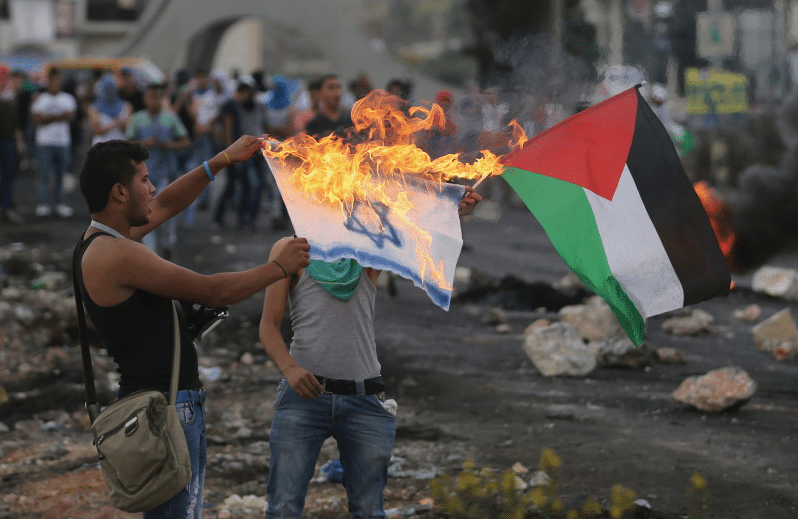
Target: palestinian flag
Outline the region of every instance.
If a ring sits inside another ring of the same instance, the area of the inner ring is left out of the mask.
[[[587,287],[605,300],[632,341],[638,346],[645,338],[645,318],[729,293],[730,275],[703,206],[683,170],[676,150],[666,130],[635,87],[581,112],[531,139],[502,159],[507,168],[503,175],[541,224],[562,258]]]

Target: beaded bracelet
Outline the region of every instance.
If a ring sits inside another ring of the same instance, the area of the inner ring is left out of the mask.
[[[210,181],[214,181],[215,179],[211,171],[208,161],[204,161],[203,164],[206,173]]]

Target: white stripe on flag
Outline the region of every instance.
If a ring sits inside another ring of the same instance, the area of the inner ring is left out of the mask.
[[[449,308],[456,264],[462,247],[462,238],[457,205],[465,192],[464,186],[413,179],[400,183],[396,182],[387,188],[390,199],[395,200],[401,190],[413,205],[404,216],[384,205],[357,201],[350,215],[338,207],[316,203],[295,185],[292,179],[292,171],[282,166],[279,161],[266,158],[278,186],[297,235],[309,239],[312,258],[328,261],[343,258],[355,258],[362,266],[383,270],[388,270],[413,281],[415,285],[425,290],[433,302],[445,310]],[[418,251],[425,251],[430,256],[427,261]]]
[[[611,271],[644,318],[685,306],[683,289],[645,207],[627,165],[625,165],[618,187],[612,201],[584,189],[595,218]]]

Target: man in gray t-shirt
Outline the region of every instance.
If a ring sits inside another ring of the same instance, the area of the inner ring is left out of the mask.
[[[355,517],[384,517],[383,495],[396,429],[396,402],[385,399],[373,330],[374,307],[378,270],[361,267],[354,259],[342,259],[334,262],[312,261],[309,266],[270,286],[266,292],[259,336],[268,354],[284,375],[278,390],[270,438],[270,469],[267,487],[268,503],[266,518],[300,518],[304,506],[305,497],[323,442],[330,436],[336,438],[350,513]],[[286,309],[289,302],[293,332],[290,351],[280,332]],[[481,197],[469,189],[460,203],[460,215],[469,214]],[[276,258],[289,239],[285,238],[273,246],[271,256]]]

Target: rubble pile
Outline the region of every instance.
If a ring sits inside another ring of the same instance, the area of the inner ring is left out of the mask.
[[[28,249],[19,243],[0,248],[0,396],[0,421],[22,413],[31,413],[52,409],[55,403],[67,409],[82,406],[83,398],[82,371],[78,341],[78,327],[70,273],[71,251],[48,251],[40,249]],[[100,379],[97,388],[102,392],[108,392],[111,383]],[[101,369],[110,367],[99,355],[97,361]]]
[[[545,377],[565,376],[570,377],[586,377],[596,368],[614,368],[647,369],[654,364],[688,364],[688,358],[684,353],[673,347],[655,347],[646,342],[637,347],[626,336],[606,303],[596,295],[586,298],[582,303],[562,306],[557,313],[558,319],[540,318],[531,323],[523,333],[522,348],[538,372]],[[698,377],[689,377],[673,391],[672,397],[678,402],[690,405],[701,411],[715,412],[738,408],[748,402],[756,391],[757,384],[740,368],[722,368]],[[788,307],[760,322],[763,311],[759,305],[750,304],[745,307],[734,310],[731,317],[752,324],[751,333],[757,350],[771,354],[778,360],[798,359],[798,329]],[[661,324],[662,331],[670,335],[685,337],[695,337],[723,334],[723,323],[717,324],[715,316],[700,308],[684,308],[672,312]],[[795,301],[798,272],[766,266],[754,276],[753,290],[784,301]],[[508,326],[506,316],[501,307],[490,307],[481,314],[480,324],[495,327],[497,333],[502,333],[498,326]],[[552,287],[574,288],[573,280],[565,279]],[[480,281],[483,287],[492,285],[482,277]],[[733,334],[725,332],[727,338],[731,339]]]
[[[386,498],[389,517],[423,517],[430,512],[429,479],[444,473],[458,473],[466,459],[497,455],[499,471],[543,446],[543,441],[556,441],[610,413],[615,420],[625,404],[634,409],[636,420],[654,420],[672,408],[682,422],[691,420],[678,403],[709,413],[736,409],[753,398],[758,384],[739,368],[705,365],[714,361],[711,341],[723,341],[754,352],[749,356],[785,369],[782,362],[793,358],[790,347],[798,342],[791,311],[772,308],[789,300],[780,295],[757,296],[758,306],[747,299],[734,310],[710,305],[680,310],[657,320],[653,338],[636,347],[625,337],[603,300],[589,296],[573,277],[554,284],[519,282],[516,278],[500,280],[463,267],[455,280],[460,294],[454,302],[469,302],[457,311],[464,334],[452,334],[452,356],[469,346],[513,350],[521,360],[507,380],[462,376],[464,397],[470,388],[513,388],[504,400],[487,400],[492,407],[486,409],[479,400],[445,400],[436,395],[434,380],[422,372],[407,371],[393,386],[398,391],[403,384],[417,384],[422,398],[400,400],[399,421]],[[70,272],[71,250],[45,250],[12,244],[0,247],[0,485],[0,518],[43,516],[68,494],[84,513],[79,517],[97,517],[107,502],[82,403],[84,399],[80,353]],[[269,465],[268,437],[280,372],[267,358],[257,338],[257,315],[238,310],[198,345],[201,376],[208,390],[206,514],[212,517],[262,516]],[[325,478],[322,467],[339,456],[334,442],[328,440],[323,447],[307,503],[309,511],[332,516],[346,509],[344,487]],[[93,338],[95,375],[101,398],[112,399],[117,382],[113,364]],[[767,419],[769,389],[761,368],[749,371],[760,380],[761,400],[735,415],[734,420]],[[513,469],[520,488],[541,485],[540,474],[520,466]],[[632,387],[617,407],[606,405],[607,387]],[[621,384],[605,384],[617,372]],[[417,335],[431,335],[439,330],[431,329]]]

